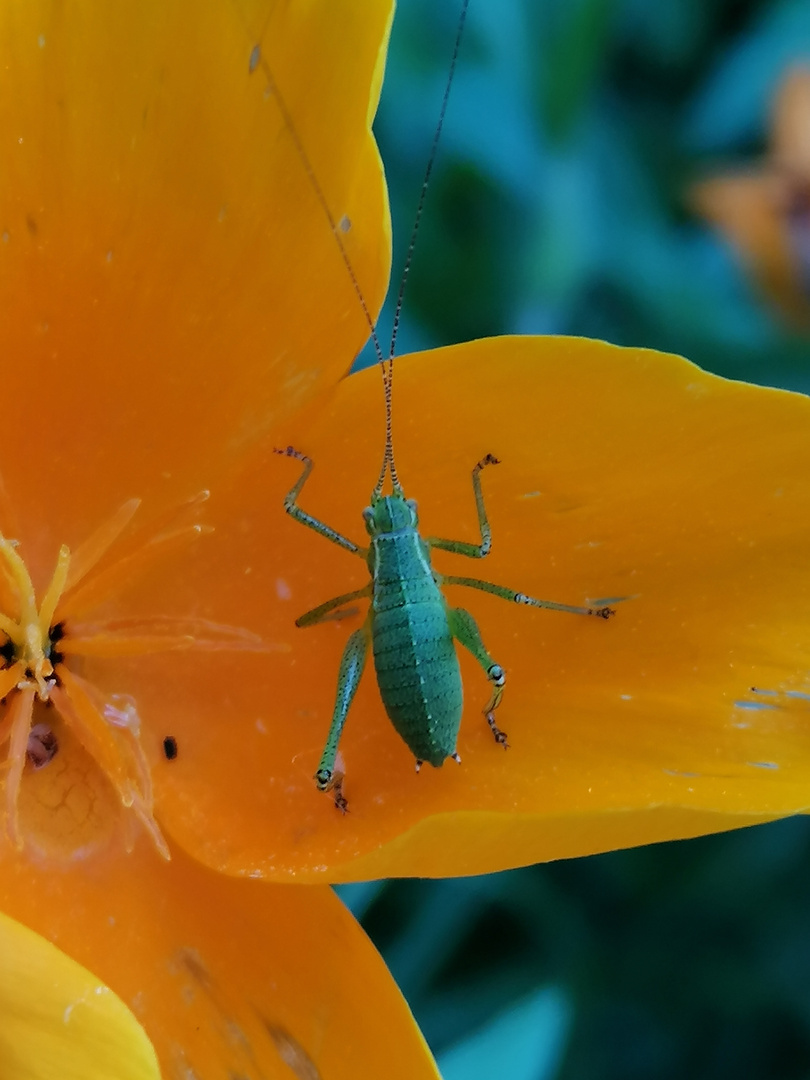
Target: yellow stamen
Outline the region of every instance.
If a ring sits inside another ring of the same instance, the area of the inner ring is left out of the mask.
[[[66,546],[62,545],[59,552],[53,576],[40,606],[38,624],[41,637],[44,641],[48,636],[58,602],[64,590],[69,573],[71,558],[69,550]]]
[[[20,624],[7,616],[0,613],[0,628],[16,646],[21,647],[25,645],[26,640],[26,636]]]
[[[141,503],[141,499],[131,499],[124,503],[109,520],[101,526],[74,552],[69,575],[62,594],[71,593],[98,564],[111,546],[128,525]],[[147,539],[142,536],[135,544],[136,553],[179,532],[189,535],[188,529],[166,531],[181,515],[195,510],[210,497],[209,491],[203,490],[180,505],[168,509],[151,522],[151,536]],[[105,596],[114,590],[117,585],[127,581],[128,574],[138,569],[139,563],[137,557],[131,564],[128,557],[117,562],[95,578],[90,592],[85,594],[84,588],[80,589],[82,609],[91,606],[99,592],[97,585],[100,577]],[[71,598],[59,613],[61,619],[79,610]],[[197,527],[191,535],[209,532],[210,528]],[[118,572],[123,562],[124,573]]]
[[[101,571],[62,599],[58,609],[58,617],[60,621],[71,617],[94,606],[112,593],[116,593],[125,585],[131,585],[136,577],[175,548],[184,547],[190,540],[212,530],[206,526],[192,525],[155,538],[129,556],[123,558],[105,570]]]
[[[31,724],[36,687],[33,683],[20,684],[19,692],[15,694],[9,709],[8,718],[10,725],[10,744],[8,757],[9,769],[5,782],[6,792],[6,830],[10,840],[18,850],[22,849],[23,843],[19,828],[18,807],[19,790],[25,761]]]
[[[258,635],[246,630],[197,617],[184,618],[158,616],[113,619],[97,624],[70,624],[70,636],[60,643],[59,651],[65,654],[86,655],[132,655],[139,653],[192,647],[197,651],[217,651],[221,650],[258,652],[287,651],[290,646],[267,643]],[[109,643],[109,650],[104,641]]]
[[[36,600],[33,585],[25,564],[17,552],[15,544],[4,537],[0,537],[0,555],[5,561],[5,569],[16,592],[20,605],[20,615],[19,624],[23,626],[35,621],[37,617]]]
[[[139,507],[142,500],[135,498],[124,503],[112,517],[105,522],[80,544],[73,554],[69,571],[62,592],[67,592],[74,588],[96,565],[129,523]]]
[[[145,635],[121,635],[115,636],[104,632],[90,636],[77,636],[73,634],[60,645],[60,650],[63,654],[102,657],[117,657],[141,655],[191,648],[195,643],[195,638],[189,635],[167,636]]]

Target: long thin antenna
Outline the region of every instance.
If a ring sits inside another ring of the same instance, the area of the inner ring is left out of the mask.
[[[379,355],[379,346],[377,345],[378,358],[381,364],[385,397],[386,425],[386,439],[383,460],[378,480],[374,490],[376,497],[381,494],[386,472],[390,471],[393,490],[398,493],[402,490],[396,469],[393,445],[392,402],[392,389],[395,346],[400,324],[405,291],[414,254],[417,235],[426,199],[427,191],[438,149],[459,54],[469,4],[469,0],[463,0],[450,66],[441,104],[440,111],[422,184],[405,261],[398,291],[388,357],[384,361]]]
[[[459,53],[469,4],[469,0],[463,0],[450,66],[428,161],[423,180],[403,271],[398,292],[388,357],[383,354],[374,320],[373,320],[336,222],[275,78],[258,45],[254,45],[250,58],[250,72],[260,67],[267,81],[269,90],[275,100],[285,126],[293,142],[311,187],[331,228],[334,238],[368,326],[376,355],[382,374],[385,399],[386,425],[386,438],[382,467],[373,493],[375,497],[381,494],[386,472],[390,471],[394,492],[402,492],[394,460],[392,429],[392,386],[394,353],[400,322],[406,285],[414,254],[416,238],[422,214],[434,162],[436,157]]]
[[[385,359],[373,320],[347,251],[340,234],[340,229],[335,221],[320,183],[293,122],[285,101],[267,62],[257,50],[259,46],[254,46],[254,51],[251,56],[250,67],[251,72],[259,65],[267,80],[269,90],[275,100],[285,126],[293,142],[311,187],[331,228],[336,243],[368,326],[378,361],[384,371]]]

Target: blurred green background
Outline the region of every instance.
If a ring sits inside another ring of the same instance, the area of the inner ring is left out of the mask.
[[[776,87],[791,62],[810,59],[810,0],[474,0],[406,298],[399,352],[508,332],[578,334],[681,353],[718,374],[807,392],[810,388],[810,340],[790,329],[762,299],[726,241],[688,211],[688,184],[716,170],[758,162],[766,148],[769,109]],[[384,955],[440,1061],[446,1080],[624,1080],[692,1078],[810,1078],[810,822],[796,819],[756,829],[460,881],[371,883],[339,889]],[[401,268],[446,77],[459,10],[457,0],[401,0],[393,33],[386,85],[376,129],[390,184],[395,236],[395,268]],[[385,340],[391,312],[380,321]]]

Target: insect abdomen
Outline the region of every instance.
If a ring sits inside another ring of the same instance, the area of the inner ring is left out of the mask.
[[[373,605],[373,652],[378,684],[385,709],[395,728],[417,758],[438,767],[456,751],[456,741],[462,713],[462,686],[458,662],[448,623],[445,602],[433,578],[418,535],[414,532],[409,535],[384,535],[378,539]]]

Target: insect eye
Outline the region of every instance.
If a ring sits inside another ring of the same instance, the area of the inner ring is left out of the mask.
[[[374,535],[375,531],[374,516],[374,512],[372,507],[366,507],[362,514],[366,529],[369,534]]]
[[[407,505],[411,512],[413,521],[413,525],[418,525],[418,515],[417,504],[416,500],[408,499],[407,501]]]

